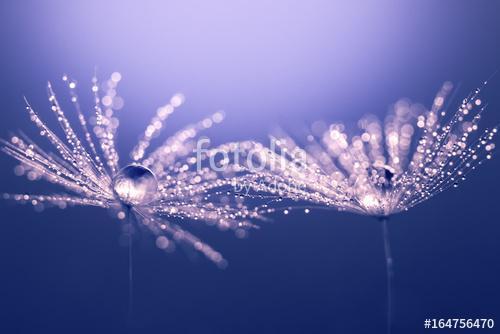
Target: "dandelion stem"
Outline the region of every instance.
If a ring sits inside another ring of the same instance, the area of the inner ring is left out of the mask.
[[[133,266],[132,233],[132,222],[133,218],[132,211],[129,207],[127,210],[127,216],[128,224],[127,228],[128,238],[128,255],[129,273],[128,271],[129,279],[129,284],[128,299],[129,297],[128,311],[129,319],[131,319],[133,311]]]
[[[381,217],[380,220],[382,225],[382,229],[384,245],[384,249],[386,264],[387,293],[387,333],[390,334],[392,325],[392,288],[393,266],[393,260],[391,252],[389,236],[388,227],[387,225],[388,221],[388,217]]]

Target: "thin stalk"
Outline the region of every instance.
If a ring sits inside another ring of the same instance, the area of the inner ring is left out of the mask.
[[[388,228],[388,217],[381,217],[380,219],[382,227],[383,240],[384,244],[384,251],[386,263],[386,268],[387,290],[387,333],[390,334],[392,327],[392,290],[393,268],[393,261],[390,244]]]
[[[132,233],[132,228],[133,220],[132,211],[129,207],[127,210],[127,218],[128,224],[127,228],[128,238],[128,260],[129,270],[128,274],[129,276],[128,297],[129,301],[128,306],[128,310],[129,318],[131,318],[133,311],[133,264]]]

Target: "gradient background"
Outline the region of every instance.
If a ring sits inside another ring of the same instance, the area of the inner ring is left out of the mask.
[[[2,1],[0,8],[0,83],[1,109],[0,136],[7,137],[10,130],[24,128],[28,134],[35,132],[23,110],[22,94],[51,122],[45,90],[46,79],[53,81],[61,96],[65,91],[59,79],[65,71],[80,80],[80,98],[91,105],[90,80],[96,65],[102,79],[114,70],[124,74],[120,89],[126,105],[120,113],[119,149],[123,160],[158,106],[166,102],[174,92],[183,91],[188,102],[170,119],[166,131],[173,131],[218,109],[226,110],[227,120],[211,132],[215,142],[250,138],[262,140],[278,123],[288,130],[320,119],[354,121],[368,112],[384,115],[388,106],[402,96],[429,105],[443,80],[460,83],[459,96],[464,96],[500,67],[500,1],[335,2],[331,1],[167,1],[163,2],[45,1]],[[385,272],[380,225],[368,217],[324,212],[275,215],[275,221],[243,240],[196,223],[195,232],[223,253],[231,265],[222,271],[204,259],[182,251],[167,255],[155,248],[152,236],[140,234],[135,250],[135,308],[133,318],[127,318],[127,249],[119,245],[120,225],[103,210],[88,208],[50,209],[39,215],[31,208],[2,201],[0,219],[0,333],[114,333],[127,331],[185,333],[379,333],[385,331]],[[396,333],[422,333],[424,318],[495,318],[500,329],[500,270],[499,177],[500,159],[495,158],[455,191],[449,191],[392,220],[389,225],[395,262],[394,311]],[[53,187],[13,176],[14,161],[1,155],[0,192],[47,191]],[[495,77],[484,94],[491,105],[482,125],[490,126],[500,121],[500,77]]]

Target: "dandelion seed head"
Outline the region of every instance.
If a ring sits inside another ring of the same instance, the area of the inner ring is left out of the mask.
[[[482,88],[475,90],[461,102],[455,112],[446,112],[448,95],[453,87],[447,81],[438,92],[430,109],[404,98],[395,103],[383,121],[373,116],[364,117],[358,122],[359,134],[351,135],[346,126],[340,123],[334,123],[328,126],[321,122],[314,122],[304,141],[306,145],[302,148],[291,136],[281,133],[274,137],[269,148],[255,142],[247,142],[243,157],[236,163],[229,163],[244,174],[239,178],[239,189],[249,189],[265,198],[268,203],[278,207],[284,198],[298,203],[294,206],[303,206],[305,202],[312,207],[322,207],[373,216],[388,216],[411,208],[450,188],[456,188],[473,171],[485,161],[492,159],[495,146],[494,139],[498,128],[480,130],[479,124],[485,105],[479,96]],[[253,168],[256,160],[260,164],[259,169]],[[291,210],[287,207],[282,213],[286,214]],[[242,159],[251,156],[258,159]]]
[[[188,220],[201,221],[223,230],[232,229],[239,238],[245,235],[244,229],[256,227],[248,219],[262,219],[261,211],[248,208],[235,198],[231,203],[216,189],[229,185],[232,181],[208,169],[195,170],[197,158],[192,156],[199,133],[222,121],[225,115],[219,111],[196,123],[190,124],[169,136],[156,148],[151,150],[151,142],[161,134],[165,120],[185,102],[183,94],[176,94],[163,106],[158,109],[130,154],[133,162],[120,169],[120,156],[116,148],[119,124],[116,111],[122,109],[124,102],[117,90],[123,76],[115,71],[109,80],[100,83],[96,76],[92,78],[91,91],[94,103],[92,115],[87,115],[81,107],[77,93],[77,82],[67,75],[63,76],[62,81],[68,90],[73,110],[76,114],[79,127],[74,129],[50,82],[47,87],[50,110],[56,117],[60,129],[49,127],[26,99],[26,112],[43,139],[52,145],[54,151],[46,151],[35,141],[22,134],[11,137],[9,141],[3,141],[3,151],[19,161],[14,173],[19,176],[24,175],[30,180],[43,180],[61,187],[64,191],[59,194],[5,194],[3,198],[32,205],[38,212],[46,207],[55,206],[63,209],[75,205],[100,207],[112,210],[115,217],[121,220],[132,218],[138,223],[136,227],[144,227],[155,235],[157,247],[169,252],[175,249],[174,243],[188,244],[220,267],[224,267],[228,264],[221,254],[192,234],[178,223]]]

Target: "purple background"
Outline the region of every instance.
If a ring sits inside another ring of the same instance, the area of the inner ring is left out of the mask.
[[[1,137],[18,128],[35,133],[24,111],[23,94],[46,119],[51,117],[45,92],[45,81],[52,80],[61,96],[65,91],[59,79],[64,72],[80,80],[80,98],[90,106],[90,79],[96,65],[101,78],[116,70],[124,75],[119,92],[126,100],[120,115],[119,148],[123,161],[156,109],[179,90],[187,96],[186,104],[171,117],[165,131],[171,132],[218,109],[225,109],[227,120],[210,132],[215,142],[252,138],[265,141],[267,133],[278,125],[291,130],[317,120],[353,122],[366,113],[384,115],[389,105],[404,96],[429,105],[443,80],[459,83],[459,96],[464,96],[500,67],[500,1],[296,1],[167,1],[161,2],[89,1],[3,1],[0,5],[0,55]],[[127,318],[127,249],[118,245],[120,223],[111,219],[105,211],[91,208],[50,209],[39,215],[30,208],[1,201],[0,245],[0,333],[87,333],[131,331],[185,333],[382,333],[385,329],[385,273],[380,225],[368,217],[315,211],[306,216],[298,212],[285,217],[281,215],[245,240],[197,224],[193,231],[221,251],[231,263],[227,270],[220,270],[206,260],[181,251],[168,256],[155,249],[152,237],[143,232],[135,249],[135,310],[132,318]],[[500,327],[500,247],[498,157],[454,191],[447,192],[392,220],[389,225],[395,261],[394,313],[396,333],[421,333],[425,318],[494,318]],[[52,187],[13,176],[13,160],[1,155],[0,192],[47,191]],[[494,78],[484,95],[491,105],[483,124],[489,126],[500,122],[500,78]]]

